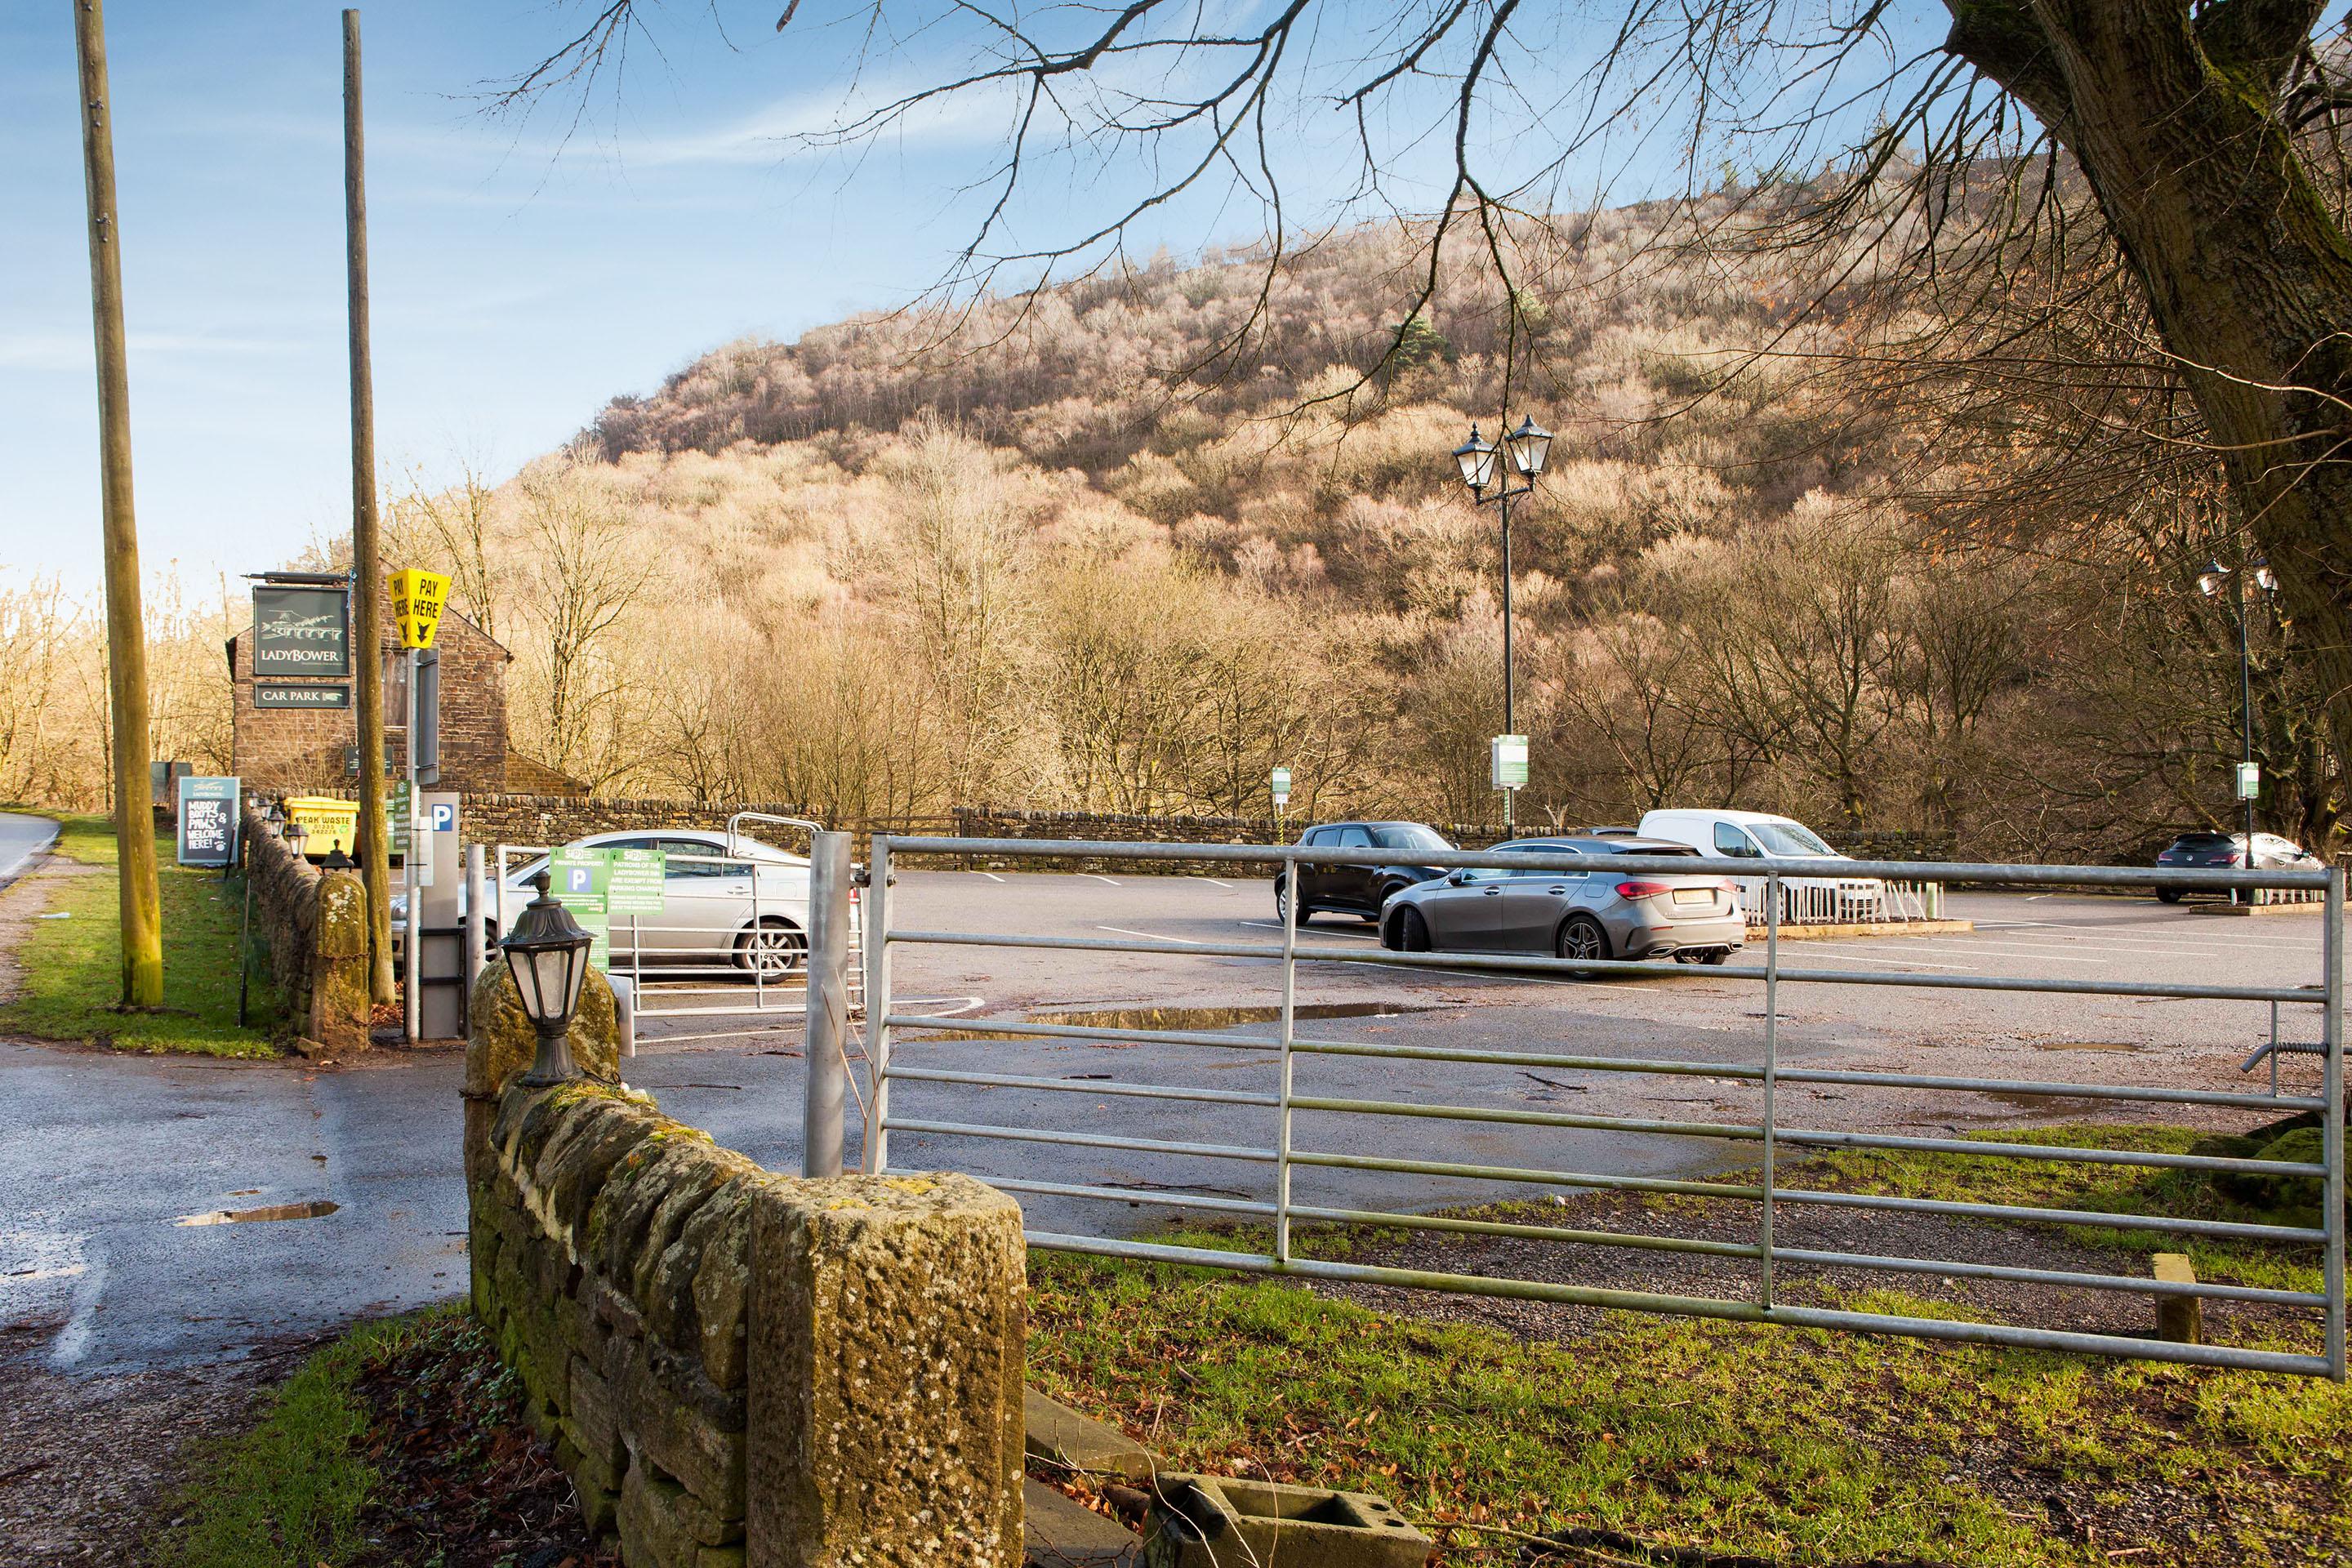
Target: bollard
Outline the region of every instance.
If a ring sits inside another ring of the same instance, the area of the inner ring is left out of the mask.
[[[804,1065],[803,1175],[814,1178],[839,1176],[843,1172],[844,1110],[846,1089],[845,1039],[848,1018],[849,904],[852,894],[850,835],[820,830],[812,836]]]
[[[2203,1343],[2201,1305],[2200,1297],[2167,1294],[2156,1297],[2158,1338],[2170,1342],[2192,1345]],[[2158,1253],[2152,1258],[2152,1278],[2160,1282],[2178,1284],[2195,1284],[2196,1277],[2189,1258],[2185,1254]]]

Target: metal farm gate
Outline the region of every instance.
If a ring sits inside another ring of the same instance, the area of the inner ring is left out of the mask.
[[[1701,871],[1764,880],[1760,959],[1707,970],[1759,987],[1762,1017],[1747,1060],[1635,1058],[1533,1041],[1526,1050],[1399,1044],[1298,1028],[1297,974],[1302,963],[1571,975],[1676,972],[1672,962],[1566,960],[1400,952],[1307,942],[1287,919],[1277,941],[1194,942],[910,929],[894,914],[889,869],[894,855],[1212,861],[1279,867],[1296,886],[1297,847],[877,836],[866,881],[865,1172],[889,1173],[894,1133],[984,1148],[1050,1150],[1058,1166],[983,1180],[1107,1222],[1030,1232],[1035,1247],[1246,1272],[2343,1378],[2345,1374],[2344,873],[1852,862],[1839,873],[1914,889],[1982,879],[2053,888],[2168,887],[2252,896],[2274,889],[2326,901],[2322,985],[2315,990],[2179,979],[2132,981],[1814,967],[1781,956],[1782,883],[1819,881],[1817,863],[1617,856],[1612,868],[1635,874]],[[2273,1048],[2269,1091],[1873,1071],[1783,1063],[1779,1029],[1783,987],[1901,987],[1927,1006],[1956,993],[1990,991],[2123,998],[2205,999],[2268,1005],[2314,1025],[2303,1049],[2319,1061],[2318,1084],[2298,1092],[2280,1088]],[[892,958],[910,949],[962,948],[1066,951],[1076,966],[1103,953],[1239,958],[1273,963],[1274,1038],[1248,1040],[1227,1032],[918,1016],[893,1008]],[[1934,1090],[1958,1096],[2317,1113],[2324,1131],[2318,1163],[1844,1130],[1792,1121],[1776,1092],[1786,1084]],[[1841,1150],[1913,1151],[1970,1157],[2320,1179],[2324,1223],[2313,1227],[1825,1189],[1789,1180],[1784,1154]],[[2324,1352],[2315,1354],[1796,1304],[1776,1298],[1775,1266],[1785,1264],[2056,1286],[2137,1296],[2257,1302],[2325,1314]],[[1776,1212],[1841,1207],[1953,1218],[2259,1241],[2318,1252],[2324,1289],[2309,1291],[1974,1260],[1795,1247],[1775,1235]],[[1693,1252],[1741,1261],[1753,1269],[1753,1294],[1741,1300],[1387,1267],[1301,1256],[1293,1234],[1304,1223]],[[1756,1098],[1752,1121],[1703,1121],[1433,1101],[1401,1092],[1336,1094],[1318,1085],[1318,1069],[1344,1063],[1441,1065],[1466,1099],[1483,1068],[1727,1080]],[[1349,1200],[1350,1175],[1423,1178],[1434,1209],[1449,1183],[1532,1194],[1567,1190],[1677,1194],[1753,1213],[1747,1238],[1706,1240],[1422,1212]],[[1753,1171],[1699,1180],[1496,1163],[1476,1157],[1475,1140],[1499,1124],[1709,1141],[1752,1156]],[[1236,1071],[1198,1083],[1153,1082],[1148,1068],[1055,1077],[939,1064],[927,1042],[979,1026],[990,1039],[1132,1042],[1169,1062],[1187,1052],[1228,1053]],[[1234,1252],[1134,1239],[1108,1223],[1141,1202],[1263,1225],[1261,1245]],[[811,1173],[839,1169],[845,1051],[811,1019],[808,1158]],[[1054,1124],[1033,1108],[1073,1094],[1115,1118],[1120,1105],[1180,1103],[1199,1137],[1158,1139]],[[1450,1141],[1442,1157],[1396,1157],[1367,1151],[1371,1123],[1438,1127]],[[1139,1153],[1227,1176],[1142,1186],[1101,1174],[1099,1167]],[[1513,864],[1563,873],[1583,868],[1573,857],[1522,853]],[[1318,860],[1371,864],[1385,852],[1317,849]],[[1428,853],[1439,868],[1480,868],[1477,852]],[[896,1103],[919,1090],[925,1105],[914,1115]]]

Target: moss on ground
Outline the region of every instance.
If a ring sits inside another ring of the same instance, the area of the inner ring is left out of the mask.
[[[278,996],[257,964],[249,986],[247,1026],[236,1023],[244,884],[219,873],[172,864],[173,842],[161,840],[159,879],[164,959],[164,1005],[149,1013],[121,1008],[121,949],[116,879],[110,873],[54,880],[47,918],[33,920],[15,955],[22,979],[18,996],[0,1008],[0,1032],[142,1052],[182,1052],[235,1058],[267,1058],[280,1054],[271,1037],[280,1016]],[[111,872],[118,860],[111,825],[104,816],[62,816],[57,854]]]

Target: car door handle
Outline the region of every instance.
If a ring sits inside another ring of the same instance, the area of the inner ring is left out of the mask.
[[[1556,896],[1563,896],[1570,890],[1563,886],[1553,886],[1549,890],[1549,894]]]
[[[1484,890],[1484,896],[1490,897],[1499,896],[1500,889],[1497,888],[1490,888]]]

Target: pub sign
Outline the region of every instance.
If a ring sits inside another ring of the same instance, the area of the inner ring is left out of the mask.
[[[261,677],[299,677],[340,680],[352,676],[348,588],[333,586],[257,584],[253,589],[254,630],[251,674]]]

